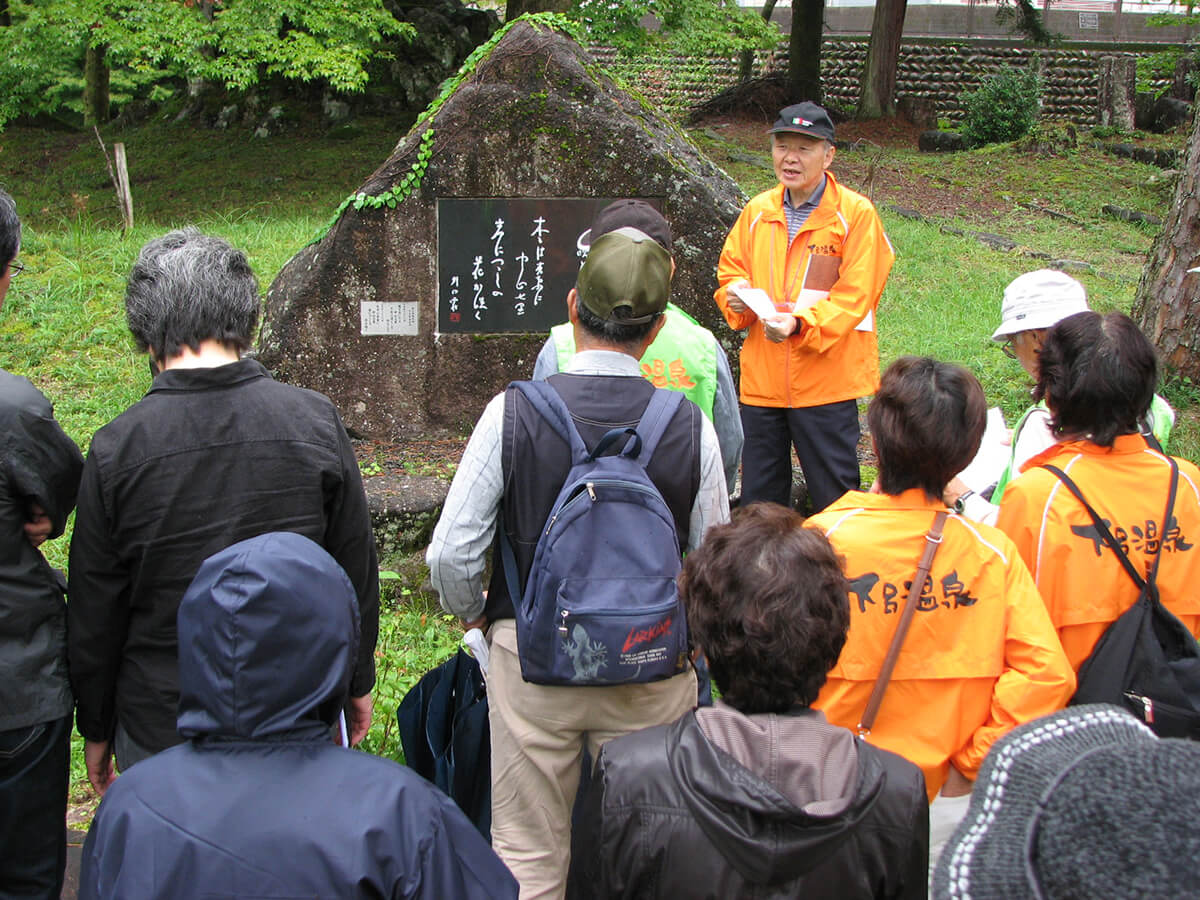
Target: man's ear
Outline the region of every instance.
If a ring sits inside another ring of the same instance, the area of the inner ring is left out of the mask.
[[[572,287],[567,296],[567,303],[568,319],[572,324],[576,324],[578,320],[577,293],[577,289]]]

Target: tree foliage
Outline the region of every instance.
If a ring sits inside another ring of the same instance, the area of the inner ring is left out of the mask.
[[[567,14],[582,24],[589,40],[610,45],[627,54],[640,54],[656,48],[687,55],[736,55],[744,50],[767,49],[775,47],[781,37],[778,28],[758,15],[738,6],[734,0],[588,0],[578,0]],[[651,16],[657,25],[647,28],[643,23],[646,16]]]
[[[0,28],[0,124],[22,112],[51,112],[78,102],[82,61],[87,48],[103,47],[113,74],[113,92],[138,91],[168,79],[201,79],[244,90],[269,75],[304,81],[323,78],[340,91],[360,91],[367,81],[366,62],[384,40],[414,36],[413,26],[398,22],[379,0],[188,0],[9,0],[10,26]]]
[[[970,142],[977,145],[1014,140],[1028,133],[1038,118],[1042,85],[1041,73],[1035,68],[1020,69],[1009,67],[985,79],[980,87],[964,96],[965,116],[962,131]]]
[[[1009,24],[1013,32],[1023,36],[1036,46],[1050,46],[1062,41],[1061,35],[1049,31],[1046,27],[1042,16],[1032,0],[1001,0],[996,13],[997,21],[1003,24]]]
[[[1137,90],[1145,92],[1154,92],[1154,80],[1172,79],[1178,61],[1182,58],[1191,58],[1191,70],[1186,78],[1193,87],[1200,87],[1200,38],[1194,30],[1200,23],[1200,16],[1195,3],[1187,3],[1185,13],[1158,13],[1147,17],[1147,24],[1153,27],[1186,27],[1192,35],[1187,42],[1167,45],[1155,53],[1139,56],[1137,62]]]

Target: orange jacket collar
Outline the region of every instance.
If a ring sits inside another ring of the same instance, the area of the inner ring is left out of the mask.
[[[1053,445],[1030,459],[1020,467],[1022,472],[1039,467],[1061,455],[1080,454],[1099,457],[1115,454],[1131,454],[1143,452],[1148,447],[1145,440],[1140,434],[1127,434],[1116,437],[1111,448],[1102,446],[1087,440],[1066,441]]]
[[[943,511],[947,508],[940,499],[932,499],[920,488],[913,488],[896,495],[879,494],[862,491],[849,491],[831,505],[829,510],[846,509],[926,509],[934,511]]]

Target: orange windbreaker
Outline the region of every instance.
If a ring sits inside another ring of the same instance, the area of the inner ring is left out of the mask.
[[[1067,473],[1124,547],[1135,567],[1147,574],[1159,543],[1171,469],[1164,456],[1148,447],[1140,435],[1119,435],[1110,450],[1085,440],[1059,443],[1026,462],[1022,475],[1006,486],[996,525],[1010,536],[1033,574],[1071,664],[1077,671],[1107,627],[1137,600],[1139,591],[1112,551],[1102,544],[1088,513],[1062,483],[1040,465],[1050,462]],[[1186,460],[1176,458],[1181,473],[1171,526],[1161,542],[1166,551],[1156,579],[1164,605],[1200,638],[1200,501],[1200,469]]]
[[[839,184],[829,172],[822,200],[789,245],[781,184],[753,198],[743,210],[725,242],[718,267],[719,286],[714,297],[732,329],[749,329],[741,351],[740,399],[747,405],[791,408],[821,405],[869,395],[877,389],[879,376],[875,318],[877,305],[895,257],[875,208],[867,198]],[[735,313],[728,308],[725,286],[742,278],[768,293],[780,311],[794,311],[799,321],[797,331],[781,344],[768,341],[753,312]],[[809,307],[792,310],[802,288],[829,294]]]
[[[951,762],[972,781],[992,744],[1015,726],[1063,707],[1075,689],[1075,678],[1030,575],[1011,542],[997,529],[951,515],[868,741],[903,756],[923,770],[930,800],[941,790]],[[889,646],[936,511],[945,508],[916,488],[894,496],[851,491],[807,522],[824,531],[845,561],[850,584],[850,626],[847,641],[814,706],[823,710],[829,721],[854,730],[859,722]]]

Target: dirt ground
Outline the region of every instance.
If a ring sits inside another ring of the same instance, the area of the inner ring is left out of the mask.
[[[946,218],[959,215],[969,218],[983,217],[1002,207],[1002,201],[980,197],[949,189],[950,179],[931,178],[893,166],[879,164],[873,148],[916,149],[921,129],[897,117],[862,121],[848,121],[836,125],[836,136],[840,149],[833,167],[839,178],[871,196],[876,203],[908,208],[934,218]],[[700,123],[700,127],[709,128],[729,140],[748,147],[764,146],[764,133],[769,124],[759,119],[712,118]]]

